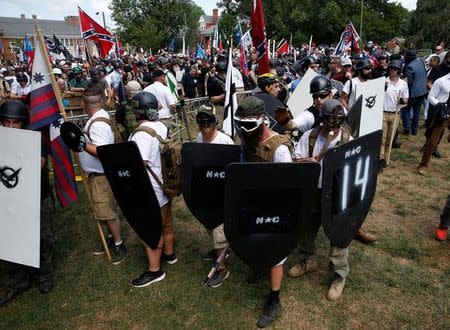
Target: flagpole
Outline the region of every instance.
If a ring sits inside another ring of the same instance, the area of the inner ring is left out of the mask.
[[[45,45],[45,41],[43,37],[42,31],[39,24],[35,24],[35,27],[39,41],[41,51],[45,60],[49,74],[51,83],[56,97],[59,110],[64,120],[67,121],[67,115],[65,111],[64,107],[62,103],[62,98],[57,87],[56,79],[52,73],[52,68],[49,59],[48,53]],[[74,153],[77,165],[80,170],[81,175],[85,190],[87,194],[89,203],[91,207],[91,210],[93,210],[93,201],[91,192],[87,184],[86,175],[81,167],[78,153]],[[111,261],[111,255],[102,229],[100,224],[98,220],[96,220],[97,224],[97,228],[104,248],[109,261]]]
[[[363,29],[362,31],[363,25],[363,4],[364,4],[363,0],[361,0],[361,7],[360,22],[360,31],[359,36],[360,34],[360,39],[362,42],[362,33]]]

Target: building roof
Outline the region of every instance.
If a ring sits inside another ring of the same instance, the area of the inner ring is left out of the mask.
[[[201,21],[202,17],[206,24],[207,23],[212,23],[213,21],[213,16],[209,15],[201,15],[200,18]]]
[[[44,35],[50,35],[54,34],[58,37],[81,37],[79,26],[70,25],[64,20],[59,21],[57,20],[31,19],[7,17],[0,17],[0,32],[4,37],[13,38],[23,38],[25,34],[30,35],[36,35],[35,24],[38,23],[42,30]]]
[[[208,28],[202,31],[201,30],[201,35],[204,36],[209,36],[214,34],[215,25],[213,25]]]

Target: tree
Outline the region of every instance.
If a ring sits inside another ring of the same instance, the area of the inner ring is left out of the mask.
[[[301,1],[295,0],[264,0],[263,5],[266,18],[266,30],[268,38],[279,40],[283,38],[288,38],[292,33],[294,45],[304,42],[308,42],[311,35],[316,43],[337,43],[343,30],[351,19],[359,31],[361,0],[305,0]],[[364,5],[363,16],[363,40],[369,40],[386,41],[395,36],[406,35],[408,31],[408,25],[410,14],[407,9],[396,3],[392,3],[387,0],[363,0]],[[223,0],[217,4],[223,11],[223,16],[227,15],[227,22],[232,21],[229,16],[245,15],[250,17],[250,1],[234,0]]]
[[[448,45],[450,41],[450,27],[449,23],[450,13],[450,6],[448,0],[417,0],[417,5],[415,10],[412,15],[410,29],[411,37],[409,41],[415,44],[417,47],[430,48],[442,42]]]
[[[117,24],[119,37],[134,46],[146,49],[157,49],[167,47],[173,37],[178,35],[183,28],[186,21],[187,31],[186,38],[188,42],[196,37],[199,17],[203,14],[203,10],[191,0],[112,0],[110,6],[113,18]]]

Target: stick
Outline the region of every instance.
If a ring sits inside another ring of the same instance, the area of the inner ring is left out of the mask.
[[[209,285],[208,284],[210,280],[214,275],[217,272],[218,268],[222,262],[226,257],[230,249],[228,244],[216,261],[214,265],[208,274],[205,280],[204,281],[205,285]]]
[[[392,146],[395,135],[395,131],[396,131],[399,119],[399,115],[398,114],[401,108],[401,106],[397,106],[397,108],[395,114],[394,124],[392,133],[390,139],[390,145],[389,152],[385,157],[386,164],[388,165],[390,161],[390,157],[392,149]],[[400,95],[400,90],[399,92],[399,97]],[[384,147],[383,145],[382,147]]]
[[[38,23],[35,26],[41,50],[46,60],[47,67],[53,89],[54,90],[60,112],[64,120],[67,121],[67,116],[63,105],[61,96],[57,88],[57,84],[55,78],[53,74],[51,74],[52,70],[47,51],[41,28]],[[79,154],[73,153],[80,171],[83,183],[88,199],[92,213],[93,211],[93,202],[92,195],[86,180],[86,176],[80,165]],[[97,229],[108,259],[111,262],[111,255],[106,242],[103,231],[100,224],[98,220],[96,220],[97,224]]]
[[[184,100],[183,99],[180,103],[181,109],[182,118],[184,122],[186,129],[189,141],[190,142],[192,142],[193,141],[191,133],[190,126],[188,118],[186,111]]]

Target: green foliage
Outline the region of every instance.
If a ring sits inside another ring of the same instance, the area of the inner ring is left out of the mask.
[[[359,33],[360,27],[361,0],[326,1],[308,0],[303,1],[289,0],[282,1],[276,0],[263,0],[267,35],[271,39],[289,38],[292,33],[294,45],[308,41],[311,35],[316,43],[337,43],[346,25],[351,20]],[[363,40],[387,41],[396,36],[405,35],[408,33],[410,12],[399,4],[381,0],[369,1],[365,0],[363,14]],[[250,10],[249,1],[235,0],[223,0],[217,5],[224,10],[222,16],[227,15],[227,22],[230,16],[244,15],[250,17]]]
[[[450,6],[448,0],[417,0],[417,6],[415,11],[413,12],[410,24],[411,33],[412,37],[408,40],[420,48],[430,48],[442,42],[446,44],[450,43],[450,27],[449,23],[450,13]]]
[[[203,10],[191,0],[171,0],[167,1],[153,0],[112,0],[110,6],[113,18],[117,24],[119,36],[125,41],[136,47],[143,47],[144,49],[155,48],[166,48],[174,36],[181,36],[181,32],[186,22],[187,30],[186,38],[187,42],[195,38],[198,26],[199,17],[203,14]]]

